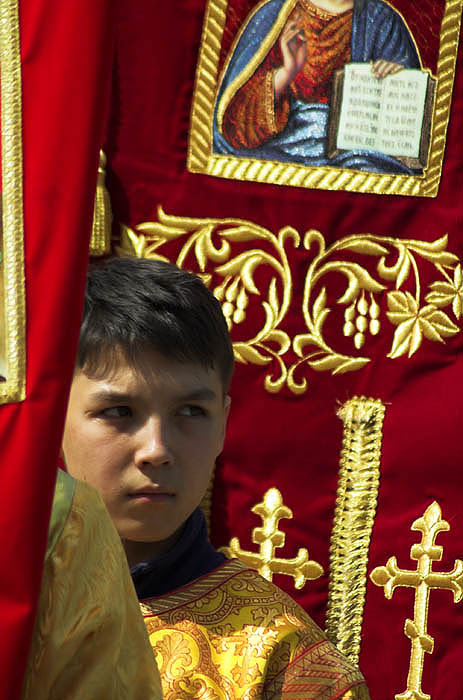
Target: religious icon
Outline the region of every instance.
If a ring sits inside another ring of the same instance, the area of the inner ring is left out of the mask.
[[[382,173],[411,174],[423,168],[418,158],[430,75],[424,72],[414,39],[399,12],[381,0],[272,0],[260,4],[245,20],[239,39],[230,52],[218,93],[214,123],[214,152],[218,153],[314,166],[330,166]],[[415,158],[415,162],[405,162],[405,158]],[[336,124],[331,120],[336,113]],[[429,119],[426,125],[429,134]]]
[[[454,72],[457,42],[442,28],[461,6],[461,0],[422,0],[419,7],[405,0],[262,0],[256,4],[255,0],[208,0],[198,65],[189,139],[188,168],[193,172],[202,172],[212,176],[302,187],[420,196],[437,195],[446,143],[437,136],[446,127],[450,116],[451,92],[445,86],[446,56],[451,54],[449,71]]]

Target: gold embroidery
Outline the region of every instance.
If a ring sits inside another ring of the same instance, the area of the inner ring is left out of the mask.
[[[388,357],[392,359],[405,355],[412,356],[425,339],[441,343],[459,332],[459,328],[443,309],[450,305],[457,321],[462,318],[463,290],[461,264],[456,255],[447,251],[448,237],[444,236],[431,242],[366,234],[354,234],[341,239],[326,247],[325,238],[319,231],[309,230],[303,238],[306,251],[316,251],[308,267],[305,279],[302,312],[308,332],[296,335],[292,340],[282,326],[291,303],[293,284],[286,246],[289,240],[296,248],[300,242],[299,232],[290,227],[283,227],[277,235],[249,221],[234,219],[198,219],[167,215],[159,208],[157,222],[142,223],[133,230],[123,225],[118,254],[174,261],[179,267],[195,270],[221,303],[229,327],[237,336],[247,316],[247,307],[260,297],[261,314],[254,308],[246,330],[260,318],[264,319],[261,327],[247,338],[234,341],[236,361],[266,366],[272,363],[273,371],[266,374],[264,385],[267,391],[275,394],[286,385],[294,394],[303,394],[308,388],[307,378],[301,375],[304,367],[317,371],[331,371],[334,375],[360,369],[370,362],[370,356],[340,353],[324,337],[325,322],[334,309],[327,306],[327,287],[322,284],[330,273],[341,273],[346,281],[346,289],[336,304],[344,308],[343,319],[338,323],[344,337],[352,338],[353,352],[360,350],[382,329],[380,295],[386,296],[389,311],[383,314],[396,328]],[[432,265],[439,278],[423,290],[420,275],[420,264]],[[271,273],[270,281],[264,284],[260,275],[259,287],[254,278],[256,271],[265,266]],[[377,261],[375,277],[370,273],[364,261],[355,261],[354,256]],[[175,255],[169,247],[169,258],[159,252],[163,246],[177,244]],[[256,247],[246,249],[239,244],[256,241]],[[407,283],[414,285],[413,293],[400,289]],[[393,283],[394,289],[387,291],[387,285]]]
[[[313,369],[318,371],[329,370],[334,374],[360,369],[371,360],[367,357],[356,357],[339,353],[326,342],[323,336],[323,326],[331,310],[326,306],[327,292],[323,286],[314,302],[313,295],[316,286],[325,275],[332,272],[342,273],[348,282],[347,289],[336,303],[345,305],[343,333],[349,337],[357,330],[353,338],[356,349],[363,346],[367,329],[375,336],[380,330],[379,306],[374,295],[386,289],[385,285],[372,277],[366,268],[355,262],[334,259],[342,251],[379,258],[376,268],[379,278],[387,282],[395,282],[395,290],[387,292],[388,311],[387,318],[397,326],[388,358],[396,358],[405,354],[411,357],[420,347],[424,337],[430,340],[444,342],[444,338],[457,334],[459,329],[446,313],[437,308],[428,294],[425,299],[428,303],[421,307],[422,290],[417,258],[429,261],[444,278],[448,279],[447,269],[457,267],[458,257],[447,251],[448,237],[444,236],[432,242],[427,242],[410,239],[397,239],[369,234],[347,236],[326,248],[324,238],[320,232],[312,230],[305,235],[304,244],[308,251],[315,242],[318,247],[318,252],[309,267],[306,277],[303,304],[303,313],[309,333],[294,337],[293,348],[301,360],[290,367],[288,375],[288,386],[292,381],[301,393],[307,389],[306,379],[296,383],[295,372],[302,363],[306,362]],[[399,289],[412,274],[415,289],[413,295]],[[397,255],[397,261],[389,265],[385,260],[394,251]],[[305,354],[305,346],[319,349]]]
[[[94,207],[94,213],[90,243],[90,250],[89,252],[91,256],[100,256],[108,254],[111,249],[111,231],[112,217],[110,197],[105,185],[106,169],[107,160],[104,152],[100,150],[97,184]]]
[[[280,491],[275,488],[271,488],[265,493],[263,501],[252,508],[252,511],[262,518],[262,527],[253,528],[252,541],[260,546],[259,553],[249,552],[241,549],[238,538],[232,538],[229,545],[221,550],[229,557],[237,557],[248,566],[257,570],[266,580],[271,581],[275,573],[284,574],[293,577],[295,589],[301,589],[305,584],[306,580],[313,580],[320,577],[323,573],[322,567],[315,561],[309,560],[308,551],[304,548],[300,548],[296,557],[289,559],[275,558],[275,549],[283,547],[285,543],[285,534],[278,527],[279,521],[284,518],[293,518],[293,512],[284,505]]]
[[[143,601],[140,605],[154,653],[159,664],[165,700],[176,700],[189,697],[205,700],[232,700],[258,698],[297,697],[311,698],[320,697],[321,688],[325,699],[353,698],[365,700],[369,697],[359,672],[328,642],[319,628],[289,596],[254,572],[247,570],[239,560],[230,560],[205,576],[167,595]]]
[[[222,38],[226,19],[228,0],[209,0],[206,11],[196,76],[188,151],[188,168],[193,172],[205,173],[218,177],[300,187],[382,194],[433,197],[437,195],[441,174],[450,110],[463,0],[447,0],[441,27],[439,54],[437,68],[437,85],[430,142],[428,165],[423,176],[393,175],[354,171],[331,167],[312,167],[230,156],[215,155],[212,151],[212,128],[215,98],[220,88],[218,69]],[[253,74],[276,40],[292,10],[296,4],[296,0],[283,6],[271,33],[263,43],[253,59],[224,92],[217,109],[217,120],[220,131],[226,106],[240,88]],[[242,29],[235,39],[230,55],[241,37]],[[227,70],[228,60],[222,72],[222,77]],[[260,8],[263,3],[259,3],[252,14]]]
[[[457,559],[451,572],[437,572],[432,569],[433,562],[442,560],[443,547],[435,544],[436,538],[440,532],[450,531],[450,524],[441,518],[441,508],[435,501],[426,510],[423,516],[414,521],[410,529],[423,533],[421,543],[412,545],[410,558],[418,562],[417,569],[413,571],[400,569],[394,556],[390,558],[385,566],[376,567],[369,576],[377,586],[383,586],[386,598],[390,599],[396,587],[412,587],[416,589],[413,620],[406,619],[403,633],[411,640],[411,657],[406,692],[395,695],[396,700],[430,700],[430,696],[422,691],[421,685],[425,653],[432,653],[434,648],[434,640],[427,631],[429,597],[431,589],[452,590],[455,604],[463,598],[463,561]]]
[[[385,408],[379,399],[353,397],[339,409],[338,414],[344,424],[343,446],[340,463],[340,471],[330,551],[330,580],[326,624],[328,637],[352,663],[358,664],[366,589],[366,581],[369,545],[375,517],[380,476],[382,430]]]
[[[24,253],[23,190],[21,70],[18,7],[16,0],[7,0],[0,4],[0,45],[1,91],[2,191],[2,256],[1,260],[3,283],[0,299],[4,308],[4,366],[0,372],[7,381],[0,381],[0,403],[23,400],[25,396],[25,376],[26,366],[25,331]]]

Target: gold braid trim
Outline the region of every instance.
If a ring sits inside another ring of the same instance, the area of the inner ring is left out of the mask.
[[[18,4],[17,0],[4,0],[0,5],[0,55],[1,77],[1,131],[2,153],[2,268],[3,284],[0,290],[0,297],[3,307],[0,312],[3,316],[4,337],[0,338],[0,351],[4,353],[2,374],[6,380],[0,382],[0,403],[19,401],[25,399],[25,374],[26,366],[25,333],[24,250],[22,132],[22,106],[20,50]]]
[[[217,155],[212,153],[212,129],[215,101],[221,79],[218,75],[218,68],[222,39],[225,26],[228,0],[209,0],[207,5],[193,97],[191,124],[188,151],[188,169],[193,172],[204,173],[212,176],[282,185],[338,191],[342,190],[365,193],[433,197],[437,196],[441,174],[451,102],[463,0],[447,0],[441,28],[437,75],[437,88],[433,113],[428,165],[423,175],[417,176],[382,174],[329,167],[309,167],[297,164],[280,163],[241,157]],[[218,120],[219,128],[227,105],[246,80],[257,69],[256,62],[261,61],[275,41],[295,3],[288,3],[282,10],[271,35],[263,44],[256,56],[224,93],[218,106]],[[242,27],[229,54],[229,59],[242,32]],[[228,58],[221,75],[224,75],[229,62]],[[265,3],[259,3],[254,12]]]
[[[330,579],[327,616],[327,633],[329,638],[350,661],[357,664],[360,650],[364,603],[365,599],[369,544],[375,517],[379,485],[382,431],[385,408],[379,399],[353,397],[341,407],[338,414],[344,424],[344,434],[341,464],[330,552]]]

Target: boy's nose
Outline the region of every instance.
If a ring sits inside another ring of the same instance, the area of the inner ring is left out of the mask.
[[[173,464],[173,456],[169,448],[165,433],[165,429],[161,421],[154,418],[146,422],[139,432],[139,445],[135,455],[135,459],[137,466],[141,467],[149,465],[153,466],[168,465]]]

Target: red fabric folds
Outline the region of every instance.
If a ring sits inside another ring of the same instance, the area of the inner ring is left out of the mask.
[[[98,159],[112,56],[112,27],[110,0],[66,0],[23,0],[20,4],[20,33],[23,91],[23,129],[27,367],[26,401],[0,407],[1,458],[0,471],[0,530],[3,534],[3,554],[0,566],[0,683],[2,697],[14,700],[20,695],[40,583],[43,557],[69,383],[71,378],[83,297]]]

